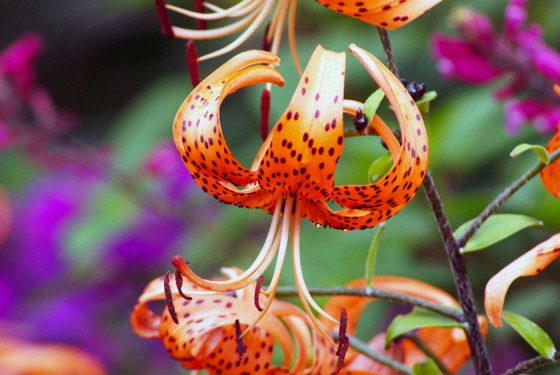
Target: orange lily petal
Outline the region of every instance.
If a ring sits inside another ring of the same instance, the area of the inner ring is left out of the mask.
[[[172,276],[170,286],[179,324],[174,323],[167,309],[160,315],[152,312],[148,306],[151,302],[165,300],[163,278],[158,278],[151,282],[140,297],[131,317],[131,323],[135,332],[142,337],[148,338],[161,339],[172,357],[180,362],[186,369],[205,369],[210,374],[226,374],[260,373],[273,374],[316,373],[309,369],[330,359],[325,356],[316,356],[314,361],[310,364],[310,347],[326,348],[325,339],[322,347],[316,334],[312,340],[309,317],[296,306],[280,301],[273,301],[268,314],[264,316],[257,327],[253,327],[242,339],[246,350],[241,359],[236,352],[237,345],[234,322],[238,320],[243,330],[251,324],[259,314],[250,295],[253,285],[239,292],[237,298],[230,295],[194,296],[192,300],[184,300],[179,294]],[[284,365],[276,367],[270,367],[275,342],[278,342],[284,353]],[[242,272],[235,269],[225,269],[225,273],[231,278]],[[185,288],[197,289],[195,285],[184,279]]]
[[[277,190],[285,194],[296,195],[301,199],[326,201],[333,189],[336,164],[341,153],[343,140],[342,107],[345,67],[345,54],[328,51],[319,46],[315,50],[304,72],[290,104],[273,129],[269,145],[265,152],[258,171],[258,178],[263,189],[271,191]]]
[[[442,361],[452,372],[458,370],[470,357],[470,350],[464,332],[460,329],[447,329],[430,327],[417,330],[416,334]],[[421,281],[399,276],[377,276],[372,279],[373,287],[384,290],[402,293],[424,299],[445,306],[460,308],[459,303],[448,293],[434,286]],[[348,315],[348,324],[347,331],[351,334],[355,333],[361,315],[365,307],[375,299],[371,298],[352,296],[338,296],[330,299],[325,306],[325,311],[332,314],[336,313],[342,307],[346,308]],[[390,373],[388,369],[375,367],[366,357],[360,356],[354,351],[349,351],[346,358],[350,364],[347,368],[376,371],[382,374]],[[413,343],[403,339],[400,344],[404,351],[404,357],[400,359],[409,366],[424,359],[425,355]],[[352,287],[366,287],[365,279],[358,279],[346,285]],[[484,337],[487,331],[487,325],[484,317],[478,317]],[[369,344],[372,348],[379,349],[379,334]],[[330,322],[323,320],[324,324],[331,330],[335,328]]]
[[[405,25],[417,18],[442,0],[374,0],[354,1],[322,0],[317,0],[318,2],[335,11],[371,24],[391,30],[396,29]]]
[[[560,198],[560,159],[555,161],[541,171],[540,176],[541,176],[541,180],[545,188],[553,195],[558,198]],[[559,124],[557,132],[547,145],[546,148],[549,154],[550,153],[560,149],[560,124]],[[556,85],[555,88],[559,88]],[[560,88],[559,93],[560,95]]]
[[[523,276],[532,276],[538,274],[551,263],[560,256],[560,233],[544,241],[515,260],[490,279],[486,286],[484,303],[487,315],[491,324],[498,328],[502,326],[501,315],[507,291],[512,282],[516,279]]]
[[[557,94],[560,95],[560,86],[558,85],[554,85],[554,89]]]
[[[331,197],[334,202],[348,209],[333,211],[328,206],[314,203],[314,207],[309,207],[303,210],[304,217],[315,215],[322,219],[316,221],[320,224],[343,229],[361,229],[370,228],[398,213],[412,198],[420,186],[427,170],[428,156],[428,143],[426,130],[420,113],[414,101],[398,79],[376,58],[361,48],[352,45],[348,48],[357,57],[384,92],[395,111],[402,135],[402,144],[398,149],[398,155],[396,147],[391,147],[394,164],[390,171],[380,180],[374,184],[366,185],[352,185],[336,186]],[[387,135],[386,126],[380,119],[376,119],[376,125],[380,134],[389,141],[395,137]]]
[[[283,85],[284,81],[278,72],[268,65],[278,65],[278,58],[268,52],[260,51],[248,51],[233,58],[201,82],[186,99],[177,113],[173,127],[174,140],[184,162],[198,184],[210,194],[227,203],[250,207],[254,207],[251,201],[256,194],[261,202],[264,194],[257,188],[249,188],[244,191],[240,190],[235,186],[245,186],[256,182],[256,172],[246,168],[235,159],[228,147],[222,132],[219,109],[226,96],[247,85],[268,82]],[[272,210],[274,202],[267,201],[267,210]],[[258,206],[263,207],[262,201]]]
[[[56,344],[33,344],[7,338],[0,338],[0,373],[7,375],[25,374],[26,375],[57,375],[64,374],[87,375],[104,375],[106,373],[99,361],[82,351],[68,345]]]

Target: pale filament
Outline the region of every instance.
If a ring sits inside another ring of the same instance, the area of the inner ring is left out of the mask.
[[[216,6],[207,2],[203,3],[206,8],[212,10],[212,12],[207,12],[203,13],[181,8],[170,4],[166,4],[166,8],[191,18],[202,20],[216,20],[233,17],[240,17],[252,11],[260,5],[261,1],[257,0],[244,0],[229,8],[225,9]]]
[[[267,290],[262,290],[261,293],[268,296],[265,305],[253,323],[243,332],[242,337],[260,322],[260,321],[266,314],[274,300],[274,296],[278,287],[283,266],[288,242],[289,238],[291,218],[292,214],[291,214],[294,198],[292,197],[287,197],[284,201],[284,210],[281,228],[281,238],[275,268],[271,281]],[[283,201],[280,198],[279,201]]]
[[[260,251],[258,256],[250,267],[242,273],[229,280],[210,280],[202,278],[192,271],[184,262],[179,269],[182,275],[195,284],[205,289],[208,289],[214,293],[219,292],[226,292],[243,288],[257,280],[268,267],[276,254],[279,244],[282,245],[281,236],[280,237],[281,228],[279,225],[280,214],[282,210],[282,201],[280,198],[276,205],[271,225],[264,244]],[[198,291],[184,291],[185,294],[200,295]]]
[[[309,292],[304,280],[300,258],[300,238],[301,216],[301,204],[297,202],[293,219],[292,238],[293,236],[292,247],[292,258],[294,277],[298,294],[305,310],[310,317],[313,323],[322,335],[330,341],[334,346],[334,342],[331,337],[322,324],[315,316],[311,309],[310,305],[321,315],[330,320],[336,324],[339,324],[339,322],[323,310],[313,299]]]

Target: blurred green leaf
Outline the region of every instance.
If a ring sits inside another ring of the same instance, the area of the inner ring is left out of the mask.
[[[530,320],[520,315],[504,310],[502,313],[502,318],[518,333],[543,357],[552,359],[556,353],[556,349],[550,336],[539,326]]]
[[[387,173],[393,165],[393,161],[390,153],[386,153],[379,157],[370,164],[368,171],[368,179],[369,183],[375,183]]]
[[[371,243],[369,249],[368,254],[366,260],[365,279],[368,286],[371,286],[371,282],[375,272],[375,268],[377,256],[377,252],[379,245],[380,239],[385,227],[384,221],[377,226],[377,230]]]
[[[172,139],[172,126],[174,117],[180,105],[190,90],[190,88],[184,76],[170,77],[159,81],[138,96],[126,110],[114,126],[115,130],[111,137],[115,150],[117,159],[120,167],[126,169],[135,167],[153,147],[161,138]]]
[[[511,158],[516,158],[523,153],[529,150],[533,151],[535,154],[543,164],[547,164],[549,161],[549,156],[547,150],[543,146],[524,143],[517,145],[510,153]]]
[[[462,253],[472,252],[484,249],[494,244],[507,238],[520,231],[529,227],[539,227],[544,224],[540,221],[531,217],[523,215],[511,214],[495,214],[488,218],[468,241],[464,248],[462,249]],[[475,219],[473,219],[461,225],[454,233],[456,239],[465,232]]]
[[[99,191],[91,204],[91,209],[86,217],[77,223],[69,230],[66,239],[66,252],[76,265],[87,267],[94,261],[93,257],[101,255],[99,251],[102,242],[122,228],[136,212],[135,206],[130,200],[130,198],[121,191],[111,188],[107,188]]]
[[[368,120],[370,120],[374,117],[381,102],[385,96],[384,92],[380,89],[378,89],[370,95],[364,104],[363,112],[367,117]]]
[[[436,364],[433,359],[429,358],[425,360],[420,362],[419,362],[414,365],[412,369],[412,373],[415,375],[439,375],[439,370]]]
[[[390,343],[390,342],[404,333],[417,329],[427,327],[452,328],[463,327],[463,325],[450,318],[422,308],[415,307],[412,312],[406,315],[397,315],[390,324],[386,333],[386,348]]]

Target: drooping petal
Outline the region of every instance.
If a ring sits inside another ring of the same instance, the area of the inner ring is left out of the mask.
[[[396,29],[405,25],[417,18],[442,0],[375,0],[353,1],[323,0],[316,0],[326,7],[343,14],[383,28],[391,30]]]
[[[325,205],[316,205],[313,209],[318,216],[327,221],[317,223],[342,229],[363,229],[372,227],[396,214],[410,201],[420,186],[427,170],[428,154],[428,140],[422,117],[414,101],[401,83],[378,59],[359,47],[352,45],[348,48],[365,67],[384,92],[394,109],[401,131],[402,137],[401,146],[397,155],[393,154],[394,165],[388,173],[376,183],[368,185],[352,185],[336,186],[331,197],[332,201],[348,209],[335,212]]]
[[[490,279],[486,286],[484,303],[487,315],[491,324],[498,328],[502,326],[501,315],[507,291],[512,282],[519,277],[537,275],[552,262],[560,256],[560,234],[556,234],[527,252],[504,268]]]
[[[258,179],[262,188],[269,191],[278,191],[295,195],[302,199],[326,201],[333,190],[336,164],[342,152],[343,142],[342,105],[345,68],[345,54],[328,51],[318,46],[314,52],[303,74],[290,104],[272,131],[258,171]]]
[[[204,190],[218,199],[230,204],[252,207],[265,205],[271,211],[274,203],[270,201],[263,202],[265,195],[256,187],[240,190],[236,186],[245,186],[256,182],[256,173],[240,164],[231,154],[222,132],[220,117],[220,106],[226,96],[248,85],[268,82],[283,85],[284,81],[278,72],[268,65],[278,65],[278,57],[263,51],[248,51],[233,58],[201,82],[187,98],[178,111],[173,126],[173,133],[176,146],[185,164],[195,180]]]
[[[544,169],[540,173],[542,183],[547,190],[553,195],[558,198],[560,198],[560,160],[556,160]],[[560,149],[560,124],[559,124],[557,132],[547,145],[546,148],[549,153],[551,153],[559,149]]]

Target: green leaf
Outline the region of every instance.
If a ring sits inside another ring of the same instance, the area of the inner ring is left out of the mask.
[[[371,286],[372,279],[374,274],[377,256],[377,252],[379,245],[381,235],[385,227],[385,222],[378,224],[377,228],[378,228],[371,243],[366,260],[365,278],[366,280],[367,286]]]
[[[374,117],[379,106],[385,95],[383,91],[381,89],[377,89],[374,93],[372,93],[364,103],[363,112],[367,117],[369,121]]]
[[[415,307],[412,312],[406,315],[397,315],[393,320],[389,326],[386,333],[386,348],[392,340],[407,332],[417,329],[427,327],[452,328],[460,327],[463,328],[463,325],[448,317],[444,316],[423,308]]]
[[[523,153],[529,150],[533,151],[535,154],[543,164],[548,164],[550,159],[547,150],[543,146],[539,145],[535,145],[524,143],[517,145],[510,153],[511,158],[516,158]]]
[[[439,370],[434,360],[430,358],[429,358],[417,363],[413,366],[412,371],[413,375],[439,375]]]
[[[430,108],[430,102],[434,100],[437,96],[437,92],[435,91],[428,91],[418,100],[416,101],[416,105],[417,105],[422,115],[426,115],[429,114]]]
[[[386,153],[373,161],[368,170],[368,179],[369,183],[375,183],[387,173],[393,165],[393,161],[390,153]]]
[[[556,349],[550,336],[539,326],[530,320],[520,315],[504,310],[502,313],[502,318],[518,333],[543,357],[552,359],[556,353]]]
[[[496,214],[489,217],[469,240],[461,252],[464,253],[481,250],[509,237],[518,232],[529,227],[539,227],[543,225],[541,221],[534,218],[523,215],[511,214]],[[475,220],[473,219],[461,225],[454,233],[455,238],[459,238]]]

